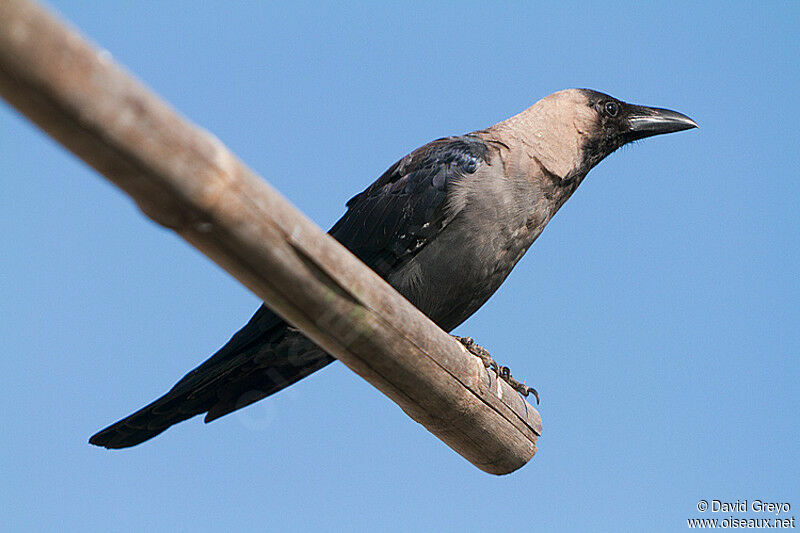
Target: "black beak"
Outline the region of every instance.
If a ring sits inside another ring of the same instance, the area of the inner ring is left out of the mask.
[[[627,117],[628,128],[625,136],[627,141],[637,140],[656,135],[671,133],[699,127],[694,121],[687,116],[672,110],[634,105],[630,105]]]

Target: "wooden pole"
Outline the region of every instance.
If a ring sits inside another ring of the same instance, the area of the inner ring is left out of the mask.
[[[399,405],[409,415],[477,467],[493,474],[507,474],[526,464],[536,451],[535,443],[542,430],[538,411],[466,350],[251,171],[213,136],[190,123],[116,64],[107,52],[97,49],[43,8],[28,0],[0,1],[0,94],[20,112],[130,195],[149,218],[172,230],[228,271],[288,321]]]

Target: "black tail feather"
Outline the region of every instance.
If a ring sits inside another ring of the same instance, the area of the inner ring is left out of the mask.
[[[281,390],[335,360],[298,331],[288,328],[287,324],[263,306],[249,323],[212,357],[185,376],[166,394],[138,411],[95,434],[88,440],[91,444],[108,448],[123,448],[136,445],[161,433],[173,425],[203,413],[208,413],[204,421],[209,422]]]
[[[207,411],[199,405],[193,409],[187,409],[188,405],[182,404],[177,408],[169,409],[167,405],[176,403],[177,398],[171,397],[169,393],[129,416],[102,430],[91,437],[89,443],[111,449],[118,449],[136,445],[158,435],[173,425]]]

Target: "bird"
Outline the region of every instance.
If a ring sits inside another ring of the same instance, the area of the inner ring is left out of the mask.
[[[422,146],[393,164],[373,183],[346,203],[346,212],[328,233],[448,333],[477,311],[499,287],[560,208],[579,186],[589,171],[619,147],[645,138],[699,127],[691,118],[676,111],[627,103],[592,89],[565,89],[545,97],[523,111],[488,128],[461,135],[440,138]],[[275,393],[333,362],[334,358],[262,304],[250,321],[211,357],[180,380],[162,397],[92,436],[89,443],[111,449],[126,448],[149,440],[173,425],[202,413],[207,423]],[[469,338],[456,337],[488,365],[491,356]],[[511,373],[503,366],[506,379]]]

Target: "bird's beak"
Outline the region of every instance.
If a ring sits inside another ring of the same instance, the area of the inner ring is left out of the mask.
[[[628,141],[637,140],[656,135],[671,133],[698,127],[697,123],[687,116],[672,110],[634,105],[631,105],[627,114],[628,128],[626,135]]]

